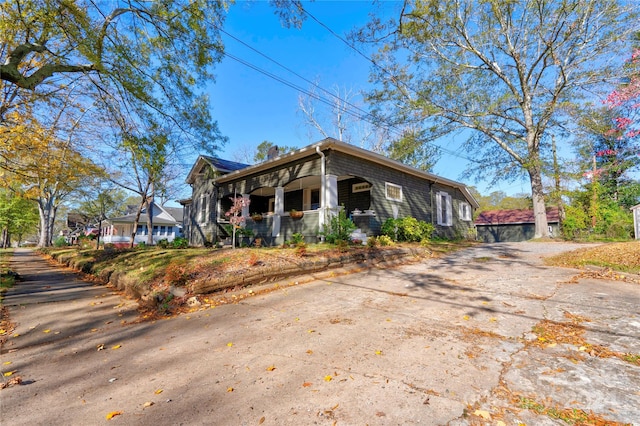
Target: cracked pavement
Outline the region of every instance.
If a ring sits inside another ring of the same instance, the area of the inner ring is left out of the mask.
[[[507,243],[476,246],[441,258],[385,269],[380,267],[341,277],[328,274],[304,284],[289,286],[295,278],[258,288],[238,293],[238,303],[200,310],[170,319],[134,323],[134,304],[105,288],[75,281],[67,274],[61,278],[37,257],[19,251],[12,267],[27,278],[8,293],[4,302],[17,326],[2,348],[2,372],[14,371],[24,382],[0,391],[2,424],[103,424],[108,413],[119,412],[110,422],[131,425],[187,424],[264,425],[304,424],[383,425],[417,424],[438,425],[565,425],[570,412],[610,424],[640,424],[640,366],[633,356],[640,354],[640,285],[585,277],[576,280],[579,270],[544,266],[540,257],[580,247],[569,243]],[[540,336],[543,325],[574,334],[565,340]]]

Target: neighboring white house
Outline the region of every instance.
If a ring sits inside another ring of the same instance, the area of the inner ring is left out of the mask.
[[[154,244],[163,239],[172,241],[177,237],[183,236],[182,226],[183,216],[183,208],[162,207],[153,203],[153,227],[152,232]],[[130,243],[136,214],[135,213],[108,219],[107,224],[103,229],[103,241],[106,243],[120,244],[125,243]],[[142,242],[147,242],[149,231],[147,225],[147,210],[143,209],[139,219],[135,240],[135,244]]]
[[[632,207],[631,208],[633,214],[635,239],[640,241],[640,204],[639,204]]]

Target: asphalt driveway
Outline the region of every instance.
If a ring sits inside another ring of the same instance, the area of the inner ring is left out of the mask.
[[[377,268],[351,275],[330,277],[291,287],[286,285],[295,279],[268,285],[276,291],[237,299],[237,303],[152,322],[136,322],[135,304],[101,286],[80,282],[64,270],[62,276],[31,252],[16,252],[13,268],[26,277],[4,298],[16,327],[2,348],[1,362],[4,382],[19,375],[23,383],[0,390],[0,424],[94,425],[108,422],[131,425],[198,424],[250,425],[317,424],[368,425],[444,424],[565,425],[571,418],[603,424],[640,424],[640,366],[635,361],[640,353],[640,286],[634,283],[587,278],[575,270],[542,266],[541,256],[576,248],[571,244],[515,243],[478,246],[446,257],[389,269]]]

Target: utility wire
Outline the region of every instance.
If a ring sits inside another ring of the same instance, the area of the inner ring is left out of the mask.
[[[332,99],[337,100],[350,107],[340,107],[343,112],[360,120],[365,121],[376,127],[384,127],[389,131],[398,135],[404,134],[404,131],[380,118],[336,95],[316,83],[313,82],[286,66],[221,28],[219,30],[227,36],[304,81],[309,83],[323,92],[328,94]],[[232,54],[225,50],[223,54],[233,60],[280,83],[331,107],[335,106],[332,100],[330,100],[314,92],[308,90],[284,78],[263,69],[251,63]],[[394,78],[392,74],[335,32],[329,27],[316,18],[307,11],[303,9],[304,12],[320,25],[345,44],[392,78]],[[478,160],[473,159],[461,154],[438,145],[432,144],[434,148],[446,154],[472,162],[478,162]]]

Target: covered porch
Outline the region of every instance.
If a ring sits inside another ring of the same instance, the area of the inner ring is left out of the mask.
[[[357,225],[368,231],[371,227],[369,221],[376,216],[371,209],[371,184],[359,177],[348,175],[339,176],[327,174],[298,177],[281,186],[262,186],[252,189],[249,193],[235,194],[250,200],[248,206],[243,209],[242,215],[245,219],[245,230],[253,232],[253,239],[260,238],[263,245],[279,245],[291,239],[294,234],[298,233],[303,235],[306,242],[311,243],[320,241],[320,234],[333,216],[337,215],[340,210],[344,209]],[[221,195],[218,222],[222,223],[229,222],[225,214],[231,207],[233,194]]]

